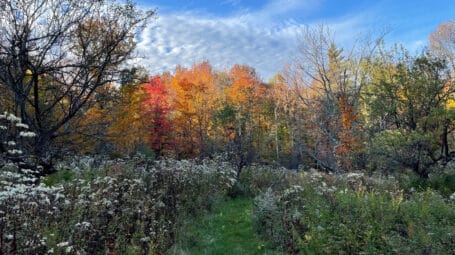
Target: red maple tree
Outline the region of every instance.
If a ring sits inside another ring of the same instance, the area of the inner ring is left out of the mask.
[[[142,103],[142,116],[149,120],[147,127],[148,129],[147,145],[154,151],[156,157],[163,156],[164,151],[167,150],[173,149],[174,145],[173,137],[172,136],[173,126],[170,114],[173,109],[168,100],[168,93],[159,76],[156,76],[151,78],[141,86],[145,93],[145,99]]]

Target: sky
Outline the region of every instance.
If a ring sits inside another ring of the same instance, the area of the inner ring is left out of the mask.
[[[138,36],[137,55],[136,63],[147,68],[152,75],[167,71],[173,71],[177,65],[188,67],[207,59],[216,70],[227,70],[235,64],[244,64],[254,67],[261,78],[266,81],[276,73],[282,70],[284,65],[292,62],[293,57],[298,54],[299,34],[305,26],[327,25],[334,34],[336,43],[342,47],[349,48],[357,40],[369,34],[378,34],[382,31],[388,31],[384,39],[387,45],[397,43],[402,44],[413,53],[421,51],[428,41],[428,36],[442,22],[455,19],[455,0],[298,0],[237,0],[201,1],[189,0],[185,1],[169,0],[137,0],[139,7],[146,9],[157,9],[158,14],[156,19],[151,20],[146,29]]]

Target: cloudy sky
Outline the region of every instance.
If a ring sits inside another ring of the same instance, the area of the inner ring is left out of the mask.
[[[280,0],[237,0],[201,1],[189,0],[185,1],[171,0],[137,0],[141,8],[158,9],[158,18],[152,21],[139,37],[138,52],[139,62],[153,74],[174,70],[176,65],[188,66],[207,59],[217,69],[226,70],[236,63],[249,65],[255,68],[260,76],[266,80],[282,69],[283,65],[289,62],[296,53],[299,33],[305,25],[327,24],[334,33],[337,43],[346,46],[365,34],[386,29],[389,31],[385,39],[388,44],[403,43],[412,53],[421,50],[427,42],[428,36],[441,22],[455,19],[455,0]]]

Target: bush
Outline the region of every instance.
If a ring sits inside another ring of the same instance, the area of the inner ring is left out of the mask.
[[[241,190],[245,195],[254,197],[262,193],[267,191],[269,188],[273,188],[273,190],[279,190],[286,189],[294,180],[290,179],[288,174],[285,174],[291,171],[284,168],[278,168],[270,166],[263,166],[254,164],[250,166],[243,169],[242,170],[239,180],[239,185],[241,185]]]
[[[424,179],[417,176],[411,176],[411,177],[407,185],[407,189],[409,190],[411,189],[419,191],[424,191],[428,189],[432,189],[437,191],[443,195],[443,196],[448,197],[455,192],[455,172],[451,165],[444,169],[434,169],[432,174],[430,174],[428,179]]]
[[[423,192],[405,193],[394,179],[374,178],[355,173],[340,175],[330,175],[315,172],[291,175],[300,175],[300,186],[289,186],[286,190],[278,192],[271,190],[257,197],[254,212],[255,225],[257,232],[277,246],[284,248],[288,253],[345,254],[407,254],[411,253],[434,254],[444,254],[448,251],[455,250],[455,204],[453,200],[448,200],[432,190],[428,190]],[[269,229],[277,229],[277,234],[272,233]]]
[[[263,238],[270,241],[273,245],[277,246],[281,246],[286,241],[282,238],[286,238],[287,234],[282,221],[279,208],[279,197],[273,193],[272,189],[268,189],[267,191],[255,198],[254,203],[253,215],[252,219],[253,227]]]
[[[89,164],[70,175],[64,174],[53,179],[47,178],[48,183],[56,186],[49,187],[42,184],[25,183],[19,181],[23,176],[15,164],[7,164],[2,170],[2,185],[0,189],[0,253],[39,254],[49,253],[100,254],[112,253],[125,254],[140,254],[163,253],[174,243],[177,230],[183,218],[209,209],[217,198],[226,195],[234,181],[235,172],[230,164],[217,160],[204,160],[200,162],[171,160],[153,161],[139,158],[127,161],[120,160],[104,162],[100,169],[91,169]],[[58,182],[67,178],[73,178],[70,182]]]
[[[372,145],[369,150],[369,167],[373,170],[378,170],[385,173],[393,173],[401,170],[405,168],[410,168],[422,177],[427,177],[429,168],[434,163],[433,158],[437,158],[433,154],[439,149],[432,134],[415,131],[408,133],[403,133],[397,130],[393,131],[387,130],[376,135],[372,141]]]

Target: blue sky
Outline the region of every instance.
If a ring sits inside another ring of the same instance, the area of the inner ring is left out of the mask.
[[[144,8],[158,8],[158,18],[150,23],[140,36],[138,47],[139,63],[149,69],[152,74],[174,70],[176,65],[189,66],[203,60],[209,60],[214,67],[221,70],[227,69],[236,63],[249,65],[255,68],[260,76],[266,80],[282,69],[284,64],[289,63],[297,51],[299,31],[305,26],[324,24],[329,26],[334,33],[337,44],[347,47],[365,34],[386,29],[390,31],[385,38],[386,44],[401,43],[412,52],[417,52],[426,45],[429,34],[442,22],[455,19],[455,0],[403,0],[357,0],[338,1],[334,0],[275,0],[253,1],[231,0],[209,1],[194,1],[160,0],[154,1],[138,0],[138,4]]]

